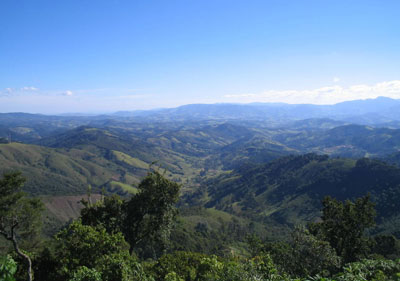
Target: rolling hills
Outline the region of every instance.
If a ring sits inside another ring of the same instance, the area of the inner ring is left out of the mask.
[[[397,218],[400,214],[399,196],[400,192],[400,168],[383,162],[364,158],[357,160],[342,158],[334,158],[313,154],[283,157],[266,164],[260,164],[246,165],[233,171],[209,180],[206,184],[207,188],[202,196],[206,195],[205,206],[209,208],[216,208],[233,214],[250,218],[259,221],[274,221],[280,224],[292,226],[312,221],[319,217],[321,207],[320,203],[324,196],[331,196],[340,200],[353,199],[363,196],[369,193],[376,204],[378,222],[383,222],[392,218]]]
[[[54,149],[32,145],[16,143],[0,144],[0,168],[3,172],[13,170],[20,170],[27,179],[25,187],[25,191],[33,195],[60,195],[83,194],[85,193],[89,185],[100,188],[113,179],[117,181],[128,181],[133,184],[145,173],[145,168],[137,175],[129,173],[116,164],[102,157],[87,151],[75,149]]]
[[[396,128],[395,114],[390,115],[390,128],[382,127],[382,118],[362,124],[371,113],[379,111],[380,116],[396,107],[398,100],[378,99],[327,106],[291,105],[280,104],[220,105],[194,105],[171,109],[103,116],[50,116],[26,114],[0,114],[0,171],[21,170],[27,179],[25,190],[31,195],[44,197],[60,206],[70,206],[69,196],[79,196],[85,194],[90,184],[96,194],[104,189],[108,192],[127,196],[136,192],[135,186],[146,173],[150,165],[165,172],[165,176],[183,184],[180,207],[186,210],[182,231],[188,231],[195,235],[204,235],[205,226],[210,228],[208,234],[230,224],[232,220],[239,220],[240,229],[245,232],[256,227],[260,233],[273,229],[277,232],[314,220],[320,215],[320,201],[326,194],[342,200],[351,199],[370,193],[377,205],[379,225],[375,231],[395,233],[400,225],[399,200],[400,172],[396,165],[400,164],[400,130]],[[54,219],[76,216],[76,205],[72,210],[53,214]],[[357,124],[349,122],[352,112],[364,121]],[[216,223],[215,213],[229,218],[228,222]],[[194,216],[192,208],[204,208]],[[386,160],[391,165],[375,159]],[[12,139],[10,144],[9,137],[10,131]],[[359,110],[351,110],[359,106]]]

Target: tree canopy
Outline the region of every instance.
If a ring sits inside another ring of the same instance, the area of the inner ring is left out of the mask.
[[[28,280],[33,280],[32,263],[30,256],[21,249],[21,245],[27,245],[31,248],[35,245],[40,234],[41,224],[41,213],[44,208],[40,200],[36,198],[27,198],[21,189],[25,181],[20,172],[11,172],[3,175],[3,177],[0,181],[0,234],[7,240],[11,242],[14,250],[25,262],[26,264],[28,276]]]
[[[164,243],[170,233],[171,227],[177,212],[175,205],[179,198],[180,185],[166,178],[159,171],[150,171],[144,179],[140,183],[138,187],[138,193],[134,195],[128,200],[125,201],[117,196],[107,197],[93,205],[86,202],[85,207],[81,212],[82,223],[93,226],[101,225],[110,233],[122,232],[126,241],[130,244],[130,253],[141,244],[141,249],[155,243],[159,245]]]
[[[376,213],[374,207],[374,203],[370,201],[370,195],[365,196],[357,199],[353,202],[349,200],[342,202],[327,196],[322,202],[323,206],[322,222],[310,224],[310,232],[321,239],[328,242],[344,260],[344,262],[353,262],[367,255],[371,246],[371,240],[365,236],[365,230],[370,227],[374,226]]]

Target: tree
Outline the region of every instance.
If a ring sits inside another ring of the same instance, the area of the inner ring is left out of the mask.
[[[140,183],[138,187],[139,192],[126,202],[117,196],[106,197],[102,200],[93,204],[89,202],[84,202],[85,208],[82,209],[81,214],[82,224],[94,226],[103,226],[109,234],[120,232],[124,234],[125,239],[130,245],[130,254],[141,243],[142,249],[151,246],[155,244],[159,245],[163,243],[170,234],[171,226],[176,216],[177,212],[175,205],[179,198],[180,185],[167,179],[157,171],[151,171],[147,175]]]
[[[341,202],[330,197],[325,197],[322,203],[323,209],[322,222],[309,224],[309,231],[320,239],[328,242],[336,251],[338,255],[342,257],[345,263],[356,261],[363,257],[365,257],[370,249],[370,240],[363,235],[367,228],[374,226],[376,213],[374,208],[374,204],[370,200],[370,195],[365,196],[357,199],[353,202],[348,200]]]
[[[375,244],[373,248],[373,253],[376,254],[380,255],[388,259],[396,259],[400,258],[400,240],[398,240],[395,236],[391,235],[378,235],[373,238],[375,243]]]
[[[57,280],[67,280],[71,279],[80,280],[85,276],[90,280],[94,280],[100,276],[102,281],[117,281],[140,280],[140,278],[133,278],[143,273],[138,272],[136,259],[129,254],[128,250],[129,246],[124,239],[122,233],[116,233],[110,234],[101,226],[94,227],[82,224],[78,219],[56,235],[57,245],[57,257],[59,260],[60,269],[59,267]]]
[[[334,250],[328,242],[319,240],[314,236],[309,233],[309,231],[303,228],[296,228],[292,233],[291,258],[293,262],[291,267],[288,272],[297,276],[311,276],[317,274],[329,275],[338,271],[341,265],[341,261]]]
[[[232,258],[226,259],[212,255],[211,256],[203,254],[190,252],[180,252],[178,251],[173,253],[164,255],[153,265],[151,269],[156,280],[177,281],[208,281],[212,280],[225,281],[237,281],[260,280],[278,281],[287,280],[286,276],[279,274],[269,254],[263,253],[251,259]]]
[[[11,242],[16,253],[25,261],[28,275],[28,280],[33,280],[32,265],[31,259],[28,254],[21,250],[19,242],[23,239],[28,239],[31,241],[38,236],[41,228],[41,213],[44,208],[42,203],[39,199],[27,198],[21,189],[25,181],[20,172],[5,173],[0,181],[0,234],[6,239]]]
[[[125,216],[124,207],[126,203],[117,195],[113,195],[111,196],[105,197],[93,204],[88,201],[82,201],[85,207],[81,211],[81,216],[82,224],[87,225],[93,226],[97,226],[101,225],[106,229],[108,233],[114,233],[121,232],[124,219]]]
[[[332,280],[342,281],[355,280],[362,280],[385,281],[398,281],[400,277],[400,262],[396,261],[380,259],[372,260],[364,259],[360,261],[348,264],[343,268],[343,272],[336,275]]]
[[[291,234],[291,242],[286,242],[282,241],[278,242],[272,242],[262,243],[261,240],[254,236],[249,238],[249,244],[251,248],[253,257],[254,256],[262,255],[264,253],[268,253],[279,270],[292,276],[303,277],[309,276],[317,274],[329,275],[338,271],[341,264],[340,259],[336,254],[335,250],[330,246],[328,242],[319,240],[302,227],[296,227],[294,231]]]
[[[146,177],[141,182],[138,187],[139,192],[128,201],[125,208],[126,215],[125,219],[123,232],[127,241],[130,245],[130,252],[132,253],[135,246],[144,240],[153,240],[164,241],[170,233],[172,223],[176,216],[177,212],[175,205],[179,198],[180,185],[167,179],[157,171],[153,171],[148,173]]]
[[[101,275],[98,271],[94,269],[90,269],[84,266],[82,266],[76,271],[74,273],[72,277],[69,281],[101,281]]]

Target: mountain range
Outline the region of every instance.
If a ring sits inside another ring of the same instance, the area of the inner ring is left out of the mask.
[[[355,101],[326,106],[277,104],[235,104],[189,105],[176,108],[134,112],[120,112],[112,115],[90,116],[51,116],[21,113],[0,113],[0,172],[20,170],[27,179],[24,190],[34,196],[43,197],[49,207],[52,219],[68,218],[80,208],[76,206],[64,214],[55,206],[72,206],[71,198],[81,198],[90,187],[94,193],[117,193],[125,197],[137,192],[136,186],[151,167],[163,171],[165,176],[182,184],[182,198],[180,204],[190,233],[194,233],[208,223],[216,229],[222,226],[215,215],[230,219],[224,223],[230,224],[231,220],[238,221],[242,228],[248,230],[251,222],[264,232],[270,229],[285,229],[319,219],[320,202],[325,195],[331,195],[341,200],[352,199],[370,193],[377,207],[379,224],[374,232],[400,234],[396,232],[400,223],[399,201],[400,197],[400,131],[400,116],[397,112],[400,101],[386,98],[371,100]]]

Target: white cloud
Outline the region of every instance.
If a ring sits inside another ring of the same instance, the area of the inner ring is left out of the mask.
[[[396,99],[400,99],[400,80],[395,80],[391,81],[387,81],[371,85],[364,84],[358,85],[353,85],[348,87],[344,87],[337,85],[308,90],[269,90],[262,93],[229,94],[224,96],[224,98],[229,99],[229,102],[275,102],[298,103],[325,104],[332,104],[350,100],[374,98],[381,96],[389,97]]]
[[[4,88],[6,89],[0,89],[0,97],[5,97],[10,96],[13,90],[14,89],[8,88]]]
[[[21,90],[22,91],[38,91],[39,89],[35,87],[31,86],[27,87],[26,85],[26,87],[22,87]]]
[[[63,91],[62,95],[67,96],[72,96],[73,94],[73,92],[69,90],[68,90],[64,92]]]
[[[0,92],[3,96],[16,96],[21,95],[28,94],[39,91],[39,89],[33,86],[26,86],[24,87],[18,88],[14,88],[8,87],[1,91]]]
[[[334,77],[333,80],[334,83],[336,83],[340,81],[340,78],[338,77]]]

